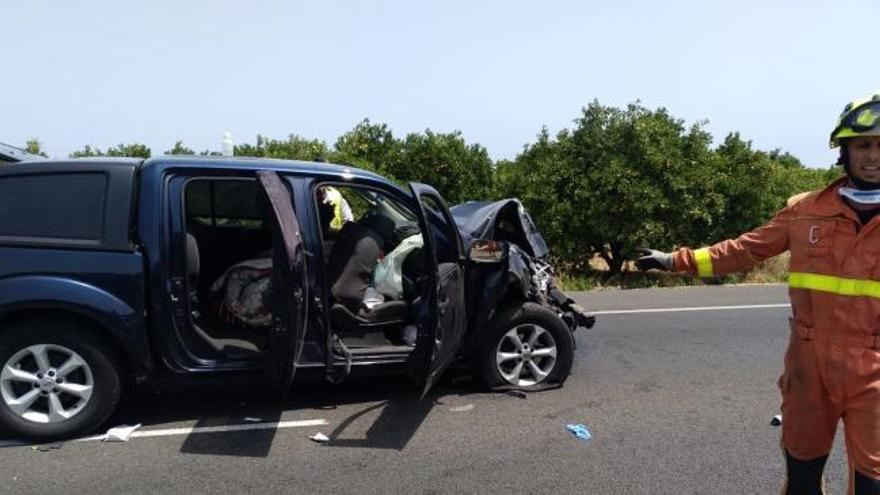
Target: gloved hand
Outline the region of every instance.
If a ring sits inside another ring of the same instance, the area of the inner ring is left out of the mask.
[[[656,250],[643,248],[638,248],[637,251],[641,256],[634,262],[639,270],[646,271],[650,269],[656,269],[666,271],[671,271],[673,268],[673,263],[672,254]]]

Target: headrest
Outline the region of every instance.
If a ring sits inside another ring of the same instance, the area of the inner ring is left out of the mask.
[[[383,240],[388,240],[394,231],[395,225],[391,219],[381,215],[371,215],[363,218],[359,223],[364,227],[368,228],[380,236]]]

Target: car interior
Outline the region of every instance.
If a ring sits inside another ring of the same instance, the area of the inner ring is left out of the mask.
[[[321,227],[324,267],[322,276],[331,328],[350,355],[385,353],[406,353],[413,349],[415,338],[413,311],[418,299],[422,267],[421,238],[416,215],[405,206],[378,191],[369,188],[326,184],[314,188],[314,199]],[[192,353],[203,359],[246,359],[255,357],[268,348],[272,315],[267,295],[271,278],[273,239],[270,224],[265,220],[257,181],[245,179],[193,179],[185,186],[186,268],[192,332],[180,336]]]
[[[249,358],[257,355],[268,347],[268,324],[269,318],[237,318],[225,303],[248,295],[257,296],[260,290],[267,287],[271,266],[271,253],[273,239],[269,224],[265,221],[256,180],[236,179],[196,179],[187,183],[185,190],[186,252],[186,269],[193,335],[181,334],[192,353],[203,359],[236,358]]]
[[[368,188],[337,185],[320,185],[314,189],[324,252],[326,297],[329,302],[331,327],[352,354],[410,352],[414,346],[415,328],[412,313],[418,302],[420,277],[422,271],[421,238],[416,215],[405,206],[380,192]],[[340,209],[327,197],[344,200],[346,206]],[[339,215],[338,210],[349,212],[342,221],[333,222]]]

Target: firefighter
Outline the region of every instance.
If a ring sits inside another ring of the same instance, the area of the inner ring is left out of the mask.
[[[340,231],[345,223],[354,221],[353,212],[348,202],[337,188],[330,186],[321,186],[318,190],[319,207],[322,212],[322,222],[325,217],[328,224],[325,229],[334,232]]]
[[[880,218],[875,218],[880,211],[880,90],[872,96],[847,104],[830,136],[831,148],[840,147],[840,162],[847,174],[823,189],[793,197],[782,211],[766,224],[739,237],[696,250],[685,248],[669,253],[644,249],[635,264],[642,270],[655,269],[685,272],[704,278],[749,269],[767,258],[790,251],[789,293],[792,305],[791,334],[784,362],[784,372],[777,382],[782,396],[783,425],[781,442],[786,462],[786,482],[783,494],[824,494],[822,474],[839,421],[843,420],[849,469],[849,494],[880,494]]]

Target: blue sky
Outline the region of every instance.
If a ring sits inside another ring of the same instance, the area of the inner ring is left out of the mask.
[[[761,149],[783,148],[812,166],[826,166],[836,159],[826,142],[835,118],[846,102],[880,88],[880,67],[875,58],[880,2],[791,0],[578,2],[458,1],[297,2],[293,1],[92,1],[2,0],[0,42],[3,64],[0,141],[21,146],[28,137],[39,137],[49,155],[62,157],[88,143],[103,148],[120,143],[145,142],[158,155],[179,139],[192,148],[219,150],[223,131],[230,129],[236,143],[253,142],[257,134],[284,139],[289,133],[332,141],[364,118],[387,123],[397,135],[430,129],[442,132],[460,130],[468,141],[483,144],[493,158],[513,158],[545,125],[553,132],[572,125],[582,106],[595,99],[606,105],[622,106],[637,99],[650,108],[662,106],[689,124],[704,118],[717,141],[736,130]]]

